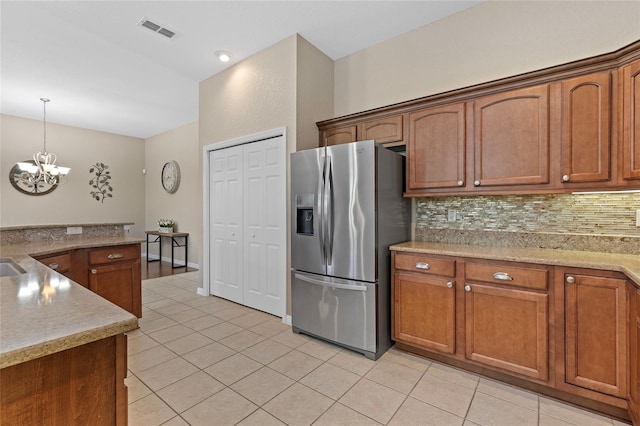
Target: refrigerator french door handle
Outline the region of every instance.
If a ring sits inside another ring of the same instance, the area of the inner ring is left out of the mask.
[[[301,274],[295,273],[295,278],[308,283],[328,287],[345,290],[362,291],[367,292],[367,286],[355,285],[348,285],[325,281],[317,279]]]
[[[333,164],[331,156],[327,156],[328,177],[327,178],[326,198],[325,203],[327,207],[326,226],[327,244],[326,242],[327,258],[327,264],[330,265],[333,263],[333,252],[334,230],[334,193],[333,170]]]
[[[317,201],[318,209],[320,216],[318,223],[319,227],[318,232],[320,246],[320,250],[323,264],[324,264],[326,268],[326,256],[325,233],[325,228],[324,224],[326,215],[325,206],[324,194],[325,194],[326,167],[327,160],[325,155],[322,163],[321,178],[318,182]]]

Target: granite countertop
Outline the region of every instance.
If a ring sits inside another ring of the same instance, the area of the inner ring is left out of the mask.
[[[27,272],[19,275],[0,277],[0,369],[136,329],[138,322],[135,316],[35,260],[31,256],[45,255],[72,249],[142,243],[145,239],[134,237],[113,237],[63,241],[51,241],[4,245],[0,246],[0,257],[11,259]]]
[[[615,271],[623,273],[638,286],[640,286],[640,255],[634,255],[552,249],[528,248],[494,247],[413,241],[391,245],[390,249],[396,251],[405,251],[471,258],[478,258],[503,261],[509,261],[540,264]]]

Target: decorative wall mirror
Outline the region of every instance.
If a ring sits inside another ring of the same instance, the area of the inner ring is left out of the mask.
[[[12,186],[18,191],[27,195],[45,195],[52,192],[57,188],[59,181],[59,176],[51,176],[47,179],[42,179],[34,178],[34,174],[20,168],[19,164],[15,164],[11,169],[9,173],[9,179]],[[35,161],[31,160],[25,160],[21,163],[26,163],[31,164],[36,167]]]

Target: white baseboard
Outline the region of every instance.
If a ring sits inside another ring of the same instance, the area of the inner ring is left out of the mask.
[[[283,323],[289,325],[291,325],[292,321],[291,315],[285,315],[282,320]]]
[[[199,264],[191,262],[190,262],[186,265],[190,268],[200,269]],[[176,264],[180,264],[180,265],[184,263],[184,260],[179,258],[175,258],[174,261]],[[163,256],[161,261],[170,263],[171,262],[171,258],[169,257],[165,257]],[[148,259],[153,260],[157,260],[159,256],[155,255],[151,255]],[[146,259],[147,259],[147,254],[146,253],[142,253],[142,257]]]
[[[209,296],[209,295],[204,288],[200,287],[198,287],[197,290],[196,289],[198,295],[205,296]]]

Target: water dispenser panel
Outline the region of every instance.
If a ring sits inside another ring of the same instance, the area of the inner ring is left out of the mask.
[[[296,196],[296,204],[297,222],[296,233],[303,235],[314,235],[314,224],[313,226],[314,218],[313,210],[314,204],[314,194],[302,194]]]

